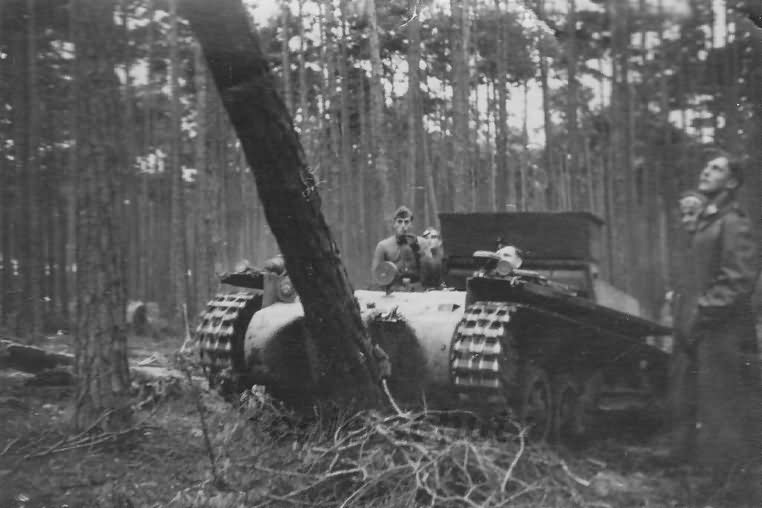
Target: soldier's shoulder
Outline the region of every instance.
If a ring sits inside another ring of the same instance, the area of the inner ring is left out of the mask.
[[[381,247],[386,248],[392,247],[396,245],[396,240],[394,236],[390,236],[379,241],[377,245],[377,246]]]
[[[728,211],[725,215],[728,219],[733,220],[744,219],[748,219],[748,214],[745,208],[738,202],[734,202],[728,207]]]

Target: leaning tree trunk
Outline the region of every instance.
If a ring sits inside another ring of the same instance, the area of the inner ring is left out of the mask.
[[[109,414],[101,420],[101,426],[111,428],[123,425],[129,420],[129,381],[125,327],[125,290],[117,208],[118,167],[123,163],[120,151],[119,115],[119,81],[115,72],[114,2],[103,0],[77,0],[73,4],[72,12],[76,50],[74,86],[78,88],[76,149],[79,166],[76,180],[78,210],[77,221],[77,324],[75,336],[75,373],[77,381],[73,422],[77,428],[86,428],[98,421],[100,415]]]
[[[183,0],[180,11],[188,20],[204,51],[210,70],[254,176],[267,220],[284,256],[287,269],[304,307],[307,328],[320,356],[317,383],[320,393],[336,396],[361,396],[371,405],[379,400],[377,386],[378,370],[372,354],[372,348],[346,271],[340,260],[338,249],[320,209],[320,199],[313,176],[308,168],[303,149],[267,64],[267,59],[240,0],[209,2],[205,0]]]

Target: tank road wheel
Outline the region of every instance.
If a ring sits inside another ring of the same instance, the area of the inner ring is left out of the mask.
[[[532,442],[541,442],[547,440],[551,430],[553,418],[552,390],[548,376],[544,369],[534,365],[526,365],[523,370],[521,378],[521,386],[519,394],[518,409],[520,424],[529,428],[528,437]]]
[[[584,433],[583,414],[583,409],[580,394],[580,388],[571,375],[564,374],[554,377],[553,384],[553,415],[552,438],[554,442],[558,443],[568,441],[579,437]]]

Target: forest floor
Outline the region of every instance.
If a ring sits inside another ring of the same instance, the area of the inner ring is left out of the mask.
[[[71,387],[47,384],[20,372],[0,370],[0,508],[161,507],[330,506],[317,495],[345,498],[352,494],[351,485],[339,483],[338,476],[330,489],[325,489],[327,475],[312,484],[304,483],[316,470],[305,471],[304,463],[317,464],[313,450],[327,454],[325,432],[302,426],[296,429],[288,418],[257,419],[249,409],[236,408],[208,391],[191,389],[179,373],[168,369],[159,388],[153,375],[137,383],[135,425],[123,434],[74,434],[68,426]],[[554,484],[539,480],[516,483],[547,491],[541,496],[507,506],[675,507],[750,507],[731,481],[717,488],[691,467],[671,464],[666,460],[665,437],[633,415],[609,415],[591,442],[570,449],[565,447],[524,452],[525,474],[554,476]],[[133,367],[149,363],[160,368],[171,367],[171,359],[182,343],[177,339],[131,339],[130,360]],[[430,504],[431,498],[394,499],[388,495],[382,500],[358,500],[345,506],[421,506]],[[475,443],[470,448],[477,457],[503,444],[469,436]],[[355,482],[382,482],[383,475],[368,475],[377,457],[366,463],[354,463],[364,475]],[[67,350],[66,339],[53,339],[50,349]],[[455,499],[440,506],[468,506],[466,502]],[[206,408],[203,423],[198,411],[198,401]],[[210,447],[205,446],[204,425],[208,430]],[[375,421],[374,428],[380,428],[388,419]],[[211,469],[210,448],[215,461],[215,473]],[[328,468],[337,467],[338,453]],[[194,385],[203,386],[202,380],[195,378]],[[273,411],[260,405],[258,411]]]

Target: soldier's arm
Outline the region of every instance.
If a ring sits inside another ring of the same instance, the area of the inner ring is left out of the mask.
[[[382,241],[377,244],[372,260],[371,273],[375,283],[375,277],[376,269],[378,265],[385,261],[385,249]]]
[[[746,216],[733,214],[724,218],[722,226],[722,247],[720,267],[709,287],[699,299],[698,304],[701,318],[706,319],[722,318],[737,304],[745,298],[749,298],[753,290],[757,271],[757,264],[758,260],[756,244],[752,235],[750,221]]]

